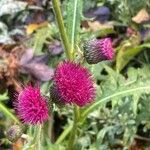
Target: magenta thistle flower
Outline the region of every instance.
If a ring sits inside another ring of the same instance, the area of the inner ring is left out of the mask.
[[[66,61],[60,64],[59,64],[55,71],[54,78],[54,84],[57,92],[58,92],[57,96],[60,98],[58,99],[62,101],[65,103],[73,103],[79,106],[84,106],[92,101],[95,97],[95,90],[92,77],[90,73],[87,69],[83,67],[78,64],[72,62]]]
[[[40,92],[40,88],[38,87],[32,87],[31,85],[26,87],[19,93],[19,94],[15,103],[15,107],[18,115],[23,122],[27,124],[32,124],[32,125],[40,123],[42,123],[46,120],[48,119],[48,109],[47,105],[46,100],[41,94]]]
[[[102,39],[94,39],[89,41],[85,43],[84,48],[84,54],[86,61],[90,64],[95,64],[101,61],[106,60],[112,60],[114,55],[114,51],[112,46],[112,42],[110,38],[104,38]]]

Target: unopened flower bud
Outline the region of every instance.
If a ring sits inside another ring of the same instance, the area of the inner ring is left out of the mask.
[[[53,103],[54,103],[59,107],[63,107],[65,105],[64,101],[61,97],[59,92],[58,91],[58,90],[54,84],[50,89],[50,97]]]
[[[22,131],[21,127],[17,125],[14,125],[12,126],[8,129],[6,133],[6,137],[7,137],[9,141],[14,142],[18,140],[21,136],[22,135]]]
[[[112,42],[110,38],[104,38],[102,39],[93,39],[89,41],[88,41],[85,43],[83,49],[84,47],[84,56],[87,62],[87,63],[91,64],[95,64],[104,60],[112,60],[114,55],[114,51],[112,46]]]

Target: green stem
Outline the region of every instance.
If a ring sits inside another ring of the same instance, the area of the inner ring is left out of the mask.
[[[37,128],[37,132],[36,130],[37,134],[36,136],[35,139],[36,137],[35,142],[35,150],[41,150],[42,148],[41,144],[42,146],[41,142],[42,144],[42,125],[39,125]]]
[[[5,115],[12,119],[13,120],[17,123],[20,124],[19,120],[13,115],[7,107],[0,102],[0,109],[4,114]]]
[[[60,8],[60,4],[59,0],[52,0],[53,7],[56,19],[60,34],[61,38],[65,51],[66,55],[69,60],[72,60],[71,47],[69,43],[69,42],[66,32],[64,24],[63,19]]]
[[[79,110],[77,106],[75,104],[74,106],[74,118],[73,127],[70,134],[69,141],[68,145],[67,150],[73,150],[75,142],[75,140],[77,132],[78,119],[79,115]]]
[[[65,51],[67,58],[67,59],[72,60],[73,60],[73,51],[72,51],[70,43],[69,44],[68,36],[67,36],[64,24],[62,15],[61,13],[59,0],[52,0],[53,7],[56,19],[60,34],[61,38]],[[72,150],[75,142],[76,133],[77,131],[77,127],[79,115],[79,111],[77,106],[74,106],[74,118],[73,125],[71,124],[68,129],[64,131],[62,135],[60,136],[56,142],[56,144],[60,143],[68,134],[71,131],[69,139],[68,148],[66,149],[71,150]]]
[[[73,128],[73,124],[69,124],[68,128],[67,126],[66,128],[59,137],[55,143],[55,144],[59,144],[63,141]]]

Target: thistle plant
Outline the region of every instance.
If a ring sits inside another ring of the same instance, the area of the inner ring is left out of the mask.
[[[76,60],[75,54],[77,53],[76,48],[76,44],[78,43],[76,35],[79,28],[74,27],[78,19],[79,23],[76,25],[80,26],[80,19],[74,18],[72,27],[71,34],[68,34],[69,30],[65,28],[63,17],[60,9],[60,5],[59,0],[52,0],[53,8],[55,15],[56,20],[59,30],[60,36],[65,52],[66,56],[66,60],[60,62],[56,68],[53,78],[52,82],[52,86],[50,88],[50,99],[54,102],[60,106],[68,107],[69,104],[73,107],[74,113],[73,125],[68,129],[72,129],[70,133],[68,144],[66,148],[68,150],[74,150],[74,145],[76,141],[77,131],[80,123],[81,125],[86,117],[81,115],[81,108],[88,106],[94,102],[96,95],[96,89],[93,76],[90,72],[82,63]],[[39,87],[28,85],[17,95],[17,99],[14,104],[16,112],[22,123],[31,126],[37,126],[36,134],[30,148],[34,145],[34,149],[42,149],[41,145],[42,145],[42,133],[43,128],[42,128],[50,116],[52,116],[52,109],[50,112],[48,105],[48,101],[42,94]],[[104,60],[109,60],[113,58],[114,54],[112,46],[111,39],[109,38],[105,38],[100,40],[92,40],[87,42],[85,48],[84,56],[86,60],[89,64],[94,64]],[[58,144],[65,137],[63,132],[55,143]],[[75,7],[82,5],[77,2]],[[70,41],[69,36],[72,36]]]
[[[7,142],[13,142],[12,146],[21,145],[23,150],[79,150],[112,149],[116,148],[125,149],[132,149],[130,145],[135,146],[137,139],[148,142],[150,137],[142,137],[141,130],[141,124],[144,131],[149,131],[150,105],[149,101],[150,97],[150,87],[149,58],[148,51],[150,47],[148,36],[144,35],[143,41],[139,31],[137,33],[136,24],[131,21],[133,16],[142,8],[149,5],[147,0],[139,0],[139,5],[135,5],[135,0],[106,0],[103,7],[98,7],[102,5],[99,0],[93,1],[86,1],[89,4],[93,3],[93,8],[89,10],[89,14],[94,11],[93,16],[100,13],[94,10],[96,5],[99,12],[104,7],[109,10],[107,3],[112,3],[112,12],[110,9],[112,22],[99,23],[97,19],[103,15],[94,16],[97,18],[88,20],[83,16],[82,11],[86,14],[86,12],[83,8],[83,2],[85,6],[86,0],[68,0],[62,1],[58,0],[46,1],[36,1],[30,3],[37,3],[38,10],[29,17],[37,19],[37,23],[26,24],[30,19],[25,19],[26,9],[35,8],[31,5],[19,14],[23,13],[24,17],[14,18],[10,20],[2,16],[2,21],[4,21],[9,28],[5,30],[12,30],[9,26],[13,20],[15,24],[12,29],[15,31],[8,36],[18,43],[7,46],[0,44],[2,58],[0,58],[0,70],[1,92],[3,94],[3,87],[8,88],[8,92],[0,96],[0,119],[6,120],[6,125],[13,124],[5,133],[8,140],[2,139],[0,143]],[[23,41],[23,48],[22,45],[22,40],[26,40],[24,37],[24,32],[15,36],[19,31],[14,30],[16,25],[22,30],[17,23],[21,21],[25,24],[27,34],[31,31],[27,39],[28,42]],[[18,91],[13,100],[14,110],[7,108],[7,100],[9,101],[11,97],[11,89]],[[17,79],[20,72],[29,74],[31,78],[22,77],[23,88]],[[121,26],[116,21],[120,21],[123,25],[130,25],[127,29],[126,33],[116,29]],[[142,31],[149,24],[141,25]],[[33,77],[32,84],[24,84],[30,81]],[[13,3],[13,0],[6,0],[11,2],[10,8]],[[14,121],[7,121],[7,117]],[[114,11],[118,14],[113,16]],[[4,125],[1,121],[2,130]],[[0,5],[5,6],[6,2]],[[44,18],[45,23],[41,23]],[[133,63],[128,63],[131,59]],[[145,34],[149,33],[147,29]],[[137,55],[136,59],[132,58]],[[50,53],[48,55],[45,51]],[[2,112],[5,116],[1,115]]]

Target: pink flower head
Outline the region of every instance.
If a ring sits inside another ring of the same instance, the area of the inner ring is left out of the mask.
[[[27,124],[32,124],[32,125],[40,123],[42,123],[46,120],[48,119],[48,110],[46,100],[41,94],[40,92],[40,88],[38,87],[33,87],[30,85],[26,87],[19,93],[16,103],[15,101],[15,107],[17,111],[18,115],[23,122]]]
[[[91,102],[95,97],[95,89],[93,84],[93,80],[91,75],[89,71],[85,68],[73,62],[66,61],[64,62],[59,64],[55,72],[54,79],[54,85],[56,90],[54,91],[58,91],[58,96],[60,101],[61,100],[65,103],[74,103],[78,105],[79,106],[85,106],[86,104]]]
[[[84,55],[86,59],[86,61],[90,64],[95,64],[101,61],[106,60],[112,60],[114,55],[114,51],[112,46],[112,42],[110,38],[105,38],[101,39],[94,39],[87,42],[86,43],[84,47]]]

